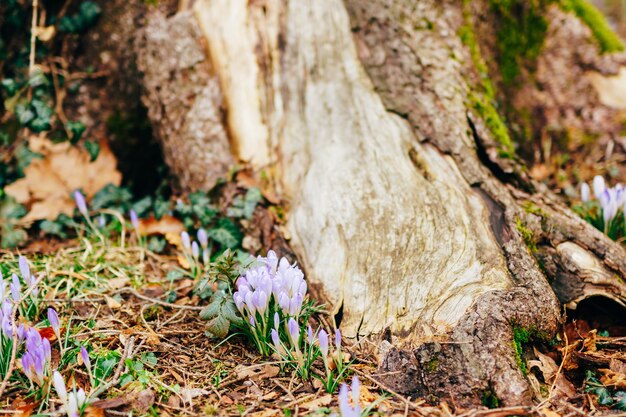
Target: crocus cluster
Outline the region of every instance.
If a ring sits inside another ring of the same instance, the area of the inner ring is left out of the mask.
[[[587,204],[591,203],[595,199],[599,204],[602,213],[602,217],[605,234],[609,231],[613,220],[618,216],[620,212],[626,213],[626,188],[622,184],[618,184],[613,187],[607,187],[604,178],[598,175],[594,177],[593,184],[593,197],[591,194],[591,189],[587,183],[581,184],[581,200]]]
[[[279,306],[284,316],[298,317],[302,309],[303,302],[307,289],[307,285],[301,270],[296,264],[290,264],[287,259],[283,257],[279,261],[274,251],[269,251],[267,257],[257,257],[258,266],[250,268],[237,282],[237,290],[233,295],[234,302],[241,313],[248,318],[253,325],[257,311],[263,317],[272,300]]]
[[[181,234],[181,239],[183,252],[191,268],[193,274],[195,275],[202,270],[202,265],[208,266],[210,259],[209,239],[206,231],[202,228],[197,231],[197,241],[192,240],[188,232],[184,231]]]
[[[74,389],[70,391],[67,390],[66,385],[62,376],[58,371],[54,371],[52,381],[58,396],[63,404],[68,417],[79,417],[82,409],[87,403],[86,395],[83,389]]]
[[[17,274],[12,274],[10,283],[8,289],[1,273],[0,274],[0,334],[9,339],[13,337],[13,307],[22,300],[22,283]],[[21,256],[18,259],[19,270],[23,280],[26,284],[29,292],[31,300],[36,301],[39,291],[36,277],[31,272],[29,264],[25,257]],[[17,328],[18,333],[24,334],[23,324]]]
[[[48,374],[49,365],[51,360],[51,348],[50,343],[47,338],[42,337],[37,329],[31,327],[26,331],[25,340],[26,349],[21,361],[23,370],[26,376],[33,382],[40,386],[42,386]]]
[[[361,417],[361,407],[359,403],[360,393],[360,382],[357,376],[355,375],[352,381],[350,389],[346,383],[342,383],[339,392],[338,398],[340,414],[341,417]]]
[[[238,280],[236,284],[237,288],[233,295],[233,300],[241,315],[249,326],[255,342],[262,354],[267,354],[271,352],[268,336],[270,336],[275,346],[274,339],[280,339],[280,334],[286,335],[290,345],[295,349],[299,344],[300,333],[299,318],[308,286],[304,280],[304,275],[296,264],[290,264],[286,258],[279,259],[274,251],[269,251],[266,257],[259,256],[256,260]],[[273,329],[269,319],[273,317]]]

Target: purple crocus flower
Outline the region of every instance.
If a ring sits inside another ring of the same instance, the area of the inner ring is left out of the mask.
[[[28,282],[31,275],[31,273],[29,265],[27,259],[23,256],[19,256],[18,261],[18,262],[20,273],[23,279],[27,282]]]
[[[12,313],[13,305],[9,300],[5,300],[0,308],[0,329],[4,334],[6,338],[11,338],[13,334],[12,323]]]
[[[85,198],[82,193],[78,190],[77,189],[74,193],[74,199],[76,203],[78,209],[81,214],[86,217],[89,217],[89,214]]]
[[[274,329],[277,329],[278,331],[280,324],[280,320],[278,312],[275,312],[274,317]]]
[[[294,319],[295,318],[290,318],[287,324],[289,336],[292,342],[293,346],[298,346],[300,331],[298,324]]]
[[[181,238],[183,246],[184,249],[188,251],[191,249],[191,243],[189,234],[185,231],[181,232]]]
[[[133,209],[131,209],[130,212],[130,217],[131,223],[134,228],[138,233],[139,230],[139,220],[136,211]]]
[[[322,353],[324,359],[326,359],[328,355],[329,345],[329,340],[327,332],[323,329],[319,331],[318,338],[319,342],[320,350]]]
[[[98,225],[100,228],[104,228],[106,225],[106,220],[104,214],[101,214],[98,218]]]
[[[196,259],[198,259],[200,254],[199,251],[199,247],[197,242],[195,241],[193,241],[191,245],[192,256]]]
[[[590,198],[590,189],[589,185],[585,182],[583,182],[581,186],[581,200],[585,203],[589,202]]]
[[[357,376],[354,376],[352,383],[351,389],[350,391],[345,383],[341,384],[338,399],[341,417],[360,417],[361,413],[361,408],[359,403],[360,391],[360,383]],[[352,404],[350,404],[350,396],[352,400]]]
[[[16,274],[12,274],[12,281],[10,285],[10,288],[13,300],[18,303],[21,297],[21,285],[18,277]]]
[[[604,179],[602,176],[598,175],[594,177],[593,182],[593,188],[594,194],[597,199],[600,199],[600,197],[604,192],[606,188]]]
[[[342,339],[340,330],[336,328],[335,333],[335,345],[338,351],[339,350],[341,349],[341,339]]]
[[[53,385],[57,393],[63,404],[67,404],[67,391],[66,386],[64,380],[62,376],[59,372],[54,370],[52,379]]]
[[[86,368],[89,370],[91,369],[91,364],[89,355],[85,347],[83,346],[81,346],[80,353],[81,358]]]
[[[30,327],[26,334],[26,350],[22,358],[22,363],[24,372],[29,379],[41,386],[43,385],[46,374],[47,366],[51,359],[51,348],[48,339],[42,338],[37,329]]]
[[[309,344],[312,345],[314,342],[314,337],[312,329],[310,325],[308,325],[307,330],[307,336]]]
[[[277,352],[280,352],[280,343],[278,331],[275,329],[271,329],[271,335],[272,341]]]
[[[51,327],[52,327],[54,332],[59,340],[60,338],[60,324],[58,315],[56,311],[52,308],[48,308],[47,313],[47,317]]]
[[[200,228],[197,233],[197,237],[199,242],[200,242],[201,247],[205,249],[208,247],[208,237],[207,233],[204,229]]]

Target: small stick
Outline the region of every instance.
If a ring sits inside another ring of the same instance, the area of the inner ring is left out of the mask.
[[[33,0],[33,12],[31,26],[30,48],[29,61],[29,75],[31,77],[34,70],[35,62],[35,53],[37,33],[37,24],[38,8],[39,0]]]

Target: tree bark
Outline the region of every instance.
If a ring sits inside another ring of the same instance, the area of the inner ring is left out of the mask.
[[[331,307],[345,335],[354,338],[382,336],[381,378],[392,388],[412,396],[452,397],[458,405],[479,404],[484,397],[494,396],[504,405],[529,403],[534,395],[519,362],[523,360],[513,337],[519,328],[537,338],[552,338],[562,319],[560,302],[572,306],[595,291],[625,301],[626,252],[564,207],[543,185],[533,182],[482,106],[476,106],[481,77],[476,47],[490,57],[492,41],[479,28],[492,20],[487,3],[426,0],[419,1],[297,0],[198,0],[193,6],[196,23],[187,15],[168,19],[155,16],[136,49],[143,66],[148,108],[156,107],[183,88],[195,97],[192,104],[176,103],[177,116],[195,119],[193,111],[224,111],[225,118],[210,117],[203,131],[224,133],[197,135],[191,147],[189,135],[175,135],[167,129],[158,130],[165,149],[189,149],[201,159],[187,158],[175,171],[198,172],[210,166],[212,178],[226,172],[224,148],[230,148],[235,159],[247,161],[272,177],[287,209],[287,227],[291,245],[304,268],[312,290]],[[168,66],[161,75],[155,73],[149,57],[164,49],[157,32],[170,34],[182,24],[193,29],[179,31],[184,43],[196,37],[197,24],[206,40],[207,56],[179,69]],[[484,38],[478,46],[467,45],[458,34],[468,25]],[[205,88],[218,85],[208,103],[200,100]],[[550,7],[549,19],[562,19],[564,11]],[[150,113],[156,126],[165,126],[169,119]],[[587,32],[583,43],[568,48],[589,48],[593,41]],[[211,185],[184,180],[190,189]],[[594,109],[611,110],[594,97]]]

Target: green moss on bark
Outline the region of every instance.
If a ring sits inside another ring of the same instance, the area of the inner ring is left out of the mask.
[[[612,30],[603,14],[587,0],[560,0],[560,5],[564,11],[572,12],[582,21],[587,25],[592,32],[597,42],[602,53],[608,53],[624,51],[624,44],[617,34]]]
[[[480,47],[475,37],[471,16],[466,7],[470,4],[465,0],[465,24],[459,29],[459,35],[462,41],[468,48],[474,65],[480,77],[480,84],[474,87],[468,96],[469,102],[469,106],[476,111],[492,134],[495,141],[498,143],[500,156],[505,157],[512,158],[515,153],[508,129],[504,121],[500,116],[496,108],[497,103],[495,89],[489,75],[489,71],[480,51]]]
[[[546,8],[551,0],[532,0],[528,1],[516,0],[490,0],[490,5],[498,23],[497,34],[498,56],[498,62],[504,84],[511,84],[521,72],[521,67],[528,64],[533,65],[540,53],[543,46],[548,27],[548,22],[544,16]]]

